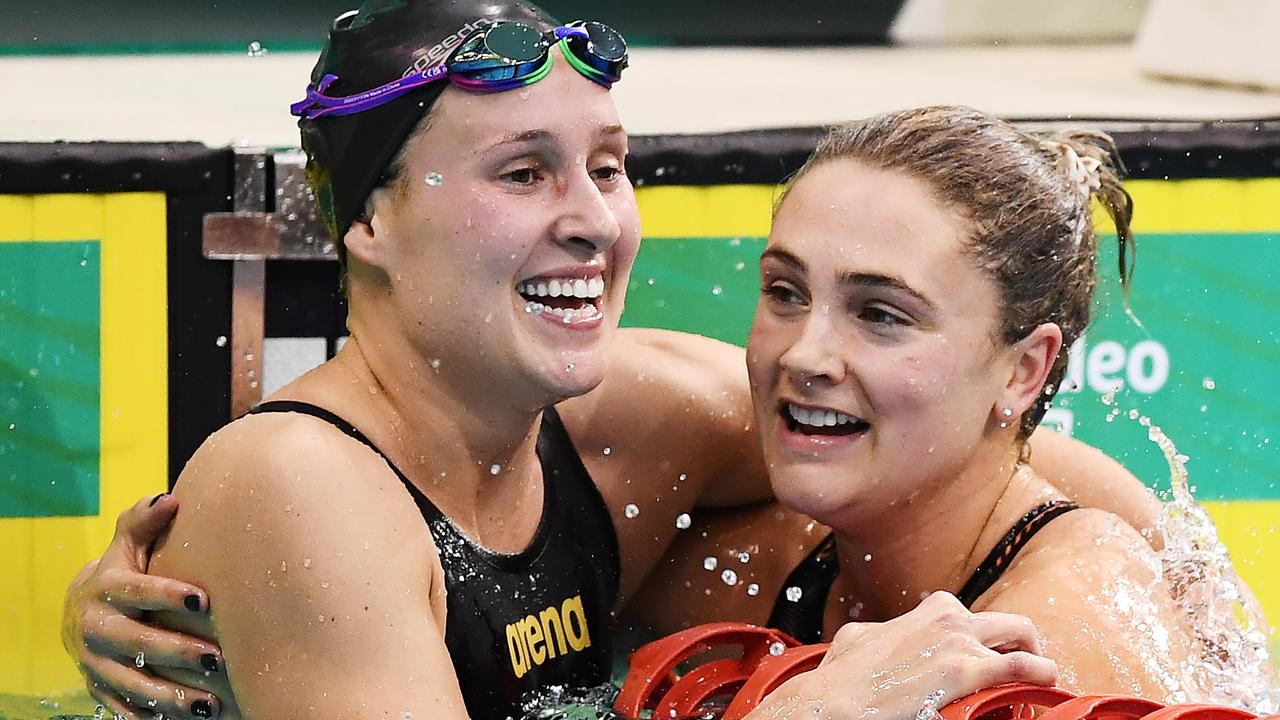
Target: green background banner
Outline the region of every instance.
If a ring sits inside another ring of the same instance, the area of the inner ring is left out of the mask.
[[[0,242],[0,383],[0,517],[96,516],[99,506],[99,400],[100,248],[97,240],[62,242]]]

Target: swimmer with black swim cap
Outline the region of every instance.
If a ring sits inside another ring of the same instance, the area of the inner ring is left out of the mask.
[[[321,87],[325,96],[351,98],[401,80],[405,85],[361,105],[302,101],[294,105],[308,162],[308,177],[325,222],[336,239],[341,239],[354,220],[364,215],[366,201],[373,188],[394,178],[399,169],[394,162],[405,143],[449,83],[437,81],[445,71],[454,84],[476,92],[494,92],[528,85],[546,74],[551,59],[545,33],[552,33],[565,57],[582,74],[609,88],[627,65],[626,45],[620,34],[599,22],[575,23],[575,31],[554,32],[561,24],[538,7],[527,2],[371,0],[357,10],[342,14],[333,23],[328,42],[312,72],[308,98]],[[448,69],[450,59],[459,67],[456,73]],[[456,52],[465,41],[469,46],[461,53]],[[346,254],[339,241],[340,256]]]

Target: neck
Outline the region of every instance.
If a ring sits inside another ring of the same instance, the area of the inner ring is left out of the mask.
[[[465,363],[430,356],[416,348],[405,334],[352,314],[350,339],[332,363],[348,383],[344,396],[358,406],[363,428],[419,488],[426,492],[444,513],[465,529],[477,533],[486,519],[503,515],[511,507],[540,498],[541,470],[536,453],[537,429],[547,400],[494,391],[502,383],[487,382]]]
[[[863,601],[867,620],[895,618],[915,607],[925,595],[935,591],[958,592],[1017,514],[1024,510],[1016,499],[1022,497],[1027,489],[1021,472],[1016,472],[1018,450],[989,443],[978,451],[958,473],[948,474],[948,480],[904,503],[894,505],[875,514],[832,524],[836,531],[842,578]]]

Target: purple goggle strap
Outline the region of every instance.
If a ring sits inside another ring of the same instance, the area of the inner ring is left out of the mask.
[[[341,116],[359,113],[392,101],[417,88],[443,78],[449,75],[448,60],[441,64],[433,66],[413,75],[407,76],[375,88],[349,96],[330,96],[323,93],[339,77],[333,74],[324,75],[318,86],[308,85],[305,99],[292,104],[290,108],[292,115],[310,119],[326,116]],[[467,86],[473,88],[509,89],[520,85],[519,80],[488,83],[482,81],[468,82]],[[556,40],[574,36],[590,38],[585,28],[561,26],[554,30]]]

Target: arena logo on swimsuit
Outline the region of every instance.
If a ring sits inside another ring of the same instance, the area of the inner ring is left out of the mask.
[[[565,600],[560,606],[552,605],[535,615],[531,614],[506,626],[506,635],[511,663],[517,679],[522,677],[535,666],[539,666],[551,659],[569,652],[579,652],[591,646],[591,642],[582,600],[579,594]]]

